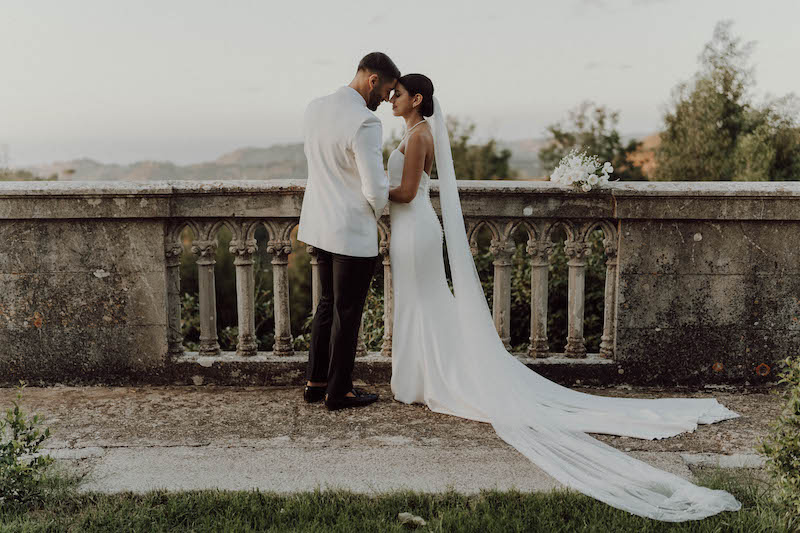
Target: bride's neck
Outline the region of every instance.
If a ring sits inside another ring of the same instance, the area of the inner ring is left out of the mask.
[[[407,116],[403,117],[405,121],[406,127],[406,131],[417,124],[423,120],[423,118],[420,114],[415,112]]]

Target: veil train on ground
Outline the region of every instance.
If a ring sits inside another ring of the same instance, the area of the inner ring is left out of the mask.
[[[655,468],[591,437],[586,432],[631,436],[644,439],[663,438],[694,430],[698,423],[711,423],[739,416],[712,399],[673,399],[651,400],[592,396],[555,384],[527,368],[505,349],[494,327],[467,239],[445,119],[438,100],[434,97],[434,115],[428,119],[433,133],[443,227],[452,278],[457,318],[465,352],[459,355],[472,375],[471,400],[493,426],[499,436],[554,478],[568,487],[636,515],[671,522],[701,519],[725,511],[738,511],[742,505],[728,492],[698,486],[678,476]],[[458,407],[432,406],[433,410],[459,416]]]

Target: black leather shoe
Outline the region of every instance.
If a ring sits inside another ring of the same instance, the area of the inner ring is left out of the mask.
[[[313,403],[321,401],[325,398],[326,386],[310,386],[306,385],[304,391],[304,400],[308,403]]]
[[[329,397],[325,400],[325,404],[328,410],[331,411],[348,408],[364,407],[373,403],[378,400],[378,394],[368,393],[360,389],[353,389],[354,397],[331,398]]]

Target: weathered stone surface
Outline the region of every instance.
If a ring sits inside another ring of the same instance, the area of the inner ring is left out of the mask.
[[[637,375],[637,382],[725,380],[757,382],[775,377],[774,367],[779,360],[800,353],[800,256],[799,223],[786,221],[624,220],[621,224],[619,260],[619,302],[617,322],[617,360],[624,366],[636,363],[628,371]]]
[[[0,374],[4,383],[13,383],[20,379],[44,382],[111,381],[124,376],[161,371],[166,361],[166,299],[163,222],[144,218],[139,220],[17,220],[0,222],[0,241],[5,244],[0,255]]]
[[[670,328],[705,325],[715,326],[744,327],[748,318],[748,303],[750,296],[746,275],[720,275],[630,274],[620,276],[618,328]]]
[[[0,273],[32,273],[41,274],[55,272],[98,272],[98,276],[110,273],[164,272],[163,221],[144,218],[140,220],[72,220],[66,221],[44,220],[26,220],[0,221],[0,243],[4,243],[0,251]]]
[[[800,235],[800,223],[784,221],[763,222],[759,221],[647,220],[627,220],[622,223],[619,254],[625,258],[620,263],[621,274],[704,274],[715,275],[746,274],[750,272],[800,273],[800,241],[796,236]]]
[[[298,385],[303,383],[308,357],[307,352],[298,352],[290,356],[277,355],[272,352],[261,352],[254,356],[239,356],[232,352],[226,352],[214,357],[206,357],[190,352],[170,362],[164,373],[156,377],[144,376],[144,380],[166,384],[198,385],[203,384],[226,385]],[[547,378],[564,385],[604,385],[621,382],[618,365],[613,361],[595,357],[580,359],[571,359],[562,354],[544,359],[532,358],[517,354],[518,359],[530,368]],[[371,353],[363,357],[357,357],[354,369],[354,378],[370,384],[388,383],[391,377],[391,357],[376,353]]]
[[[104,383],[139,382],[144,377],[157,381],[165,368],[167,348],[165,327],[149,325],[141,326],[51,328],[45,331],[33,330],[4,330],[0,345],[4,346],[0,357],[0,377],[3,385],[12,385],[22,379],[35,384],[58,383],[80,384],[85,383]]]

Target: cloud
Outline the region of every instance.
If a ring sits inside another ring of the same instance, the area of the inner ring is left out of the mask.
[[[631,64],[622,64],[610,65],[600,62],[594,61],[590,61],[584,64],[585,71],[586,70],[609,69],[613,69],[621,71],[625,71],[633,69],[635,67]]]
[[[579,11],[584,8],[595,8],[610,12],[617,12],[629,6],[622,6],[620,1],[610,3],[606,0],[579,0]],[[631,0],[630,5],[635,7],[648,6],[659,4],[665,4],[675,1],[673,0]]]

